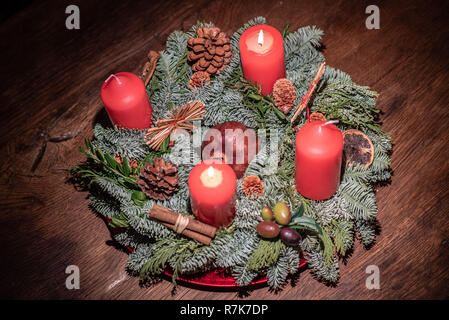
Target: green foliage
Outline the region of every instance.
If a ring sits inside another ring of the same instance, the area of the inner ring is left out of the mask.
[[[95,146],[90,140],[86,139],[85,140],[86,149],[79,147],[79,151],[83,153],[90,162],[83,166],[74,167],[73,173],[85,180],[95,181],[101,178],[104,180],[114,181],[123,186],[130,185],[136,187],[138,187],[133,176],[137,174],[136,170],[130,168],[128,160],[124,158],[123,163],[119,164],[111,155],[102,151],[103,150]],[[90,183],[86,185],[90,186]]]
[[[326,267],[330,267],[334,259],[334,243],[333,243],[329,233],[329,228],[325,228],[320,237],[321,242],[322,246],[322,253],[326,266]]]
[[[279,289],[285,284],[288,273],[293,274],[298,271],[299,259],[299,252],[291,247],[285,246],[281,251],[278,260],[269,267],[267,273],[268,285],[272,288]]]
[[[149,261],[145,263],[141,269],[140,274],[142,278],[146,277],[148,275],[160,275],[165,270],[167,265],[171,266],[173,270],[173,281],[175,282],[181,270],[183,259],[189,257],[198,246],[198,243],[181,238],[183,239],[164,239],[157,242],[152,247],[153,254]]]
[[[133,130],[117,128],[103,128],[100,124],[96,124],[94,130],[94,134],[96,138],[92,143],[92,145],[106,154],[118,156],[139,161],[143,159],[152,150],[146,145],[144,140],[145,132],[141,130]]]
[[[327,119],[338,119],[341,124],[349,128],[353,128],[363,130],[371,130],[379,133],[383,133],[377,120],[380,110],[375,108],[375,100],[377,93],[371,91],[366,87],[358,86],[350,81],[346,82],[337,80],[329,80],[316,97],[310,110],[323,113]]]
[[[261,239],[257,248],[252,254],[248,262],[248,269],[251,270],[257,271],[270,266],[278,260],[281,250],[286,247],[280,239],[274,240],[269,240]]]
[[[243,102],[244,106],[253,112],[256,118],[258,124],[257,128],[267,128],[267,120],[268,114],[273,113],[278,117],[280,121],[286,122],[287,118],[283,112],[282,112],[275,106],[273,98],[269,95],[265,96],[260,95],[261,89],[261,85],[256,84],[251,81],[244,78],[240,68],[237,75],[239,80],[232,79],[232,85],[229,85],[230,87],[238,90],[242,94],[243,98]]]
[[[246,285],[260,274],[266,274],[270,287],[277,289],[284,285],[288,274],[297,271],[301,250],[315,278],[334,285],[339,279],[338,257],[344,257],[353,246],[356,231],[363,244],[369,246],[375,240],[377,208],[372,183],[390,179],[390,163],[391,139],[380,127],[375,101],[377,94],[368,88],[355,84],[347,74],[328,66],[324,75],[310,104],[311,110],[322,112],[329,119],[339,119],[339,129],[357,128],[369,136],[375,147],[374,163],[369,167],[351,166],[346,168],[336,194],[329,199],[321,201],[306,199],[295,190],[295,130],[290,124],[294,108],[286,116],[275,107],[272,97],[259,95],[260,88],[244,79],[240,63],[239,42],[240,35],[251,26],[266,23],[265,18],[257,17],[235,32],[231,38],[233,53],[229,66],[202,88],[191,90],[187,84],[192,72],[187,60],[187,39],[195,34],[197,26],[213,26],[199,22],[187,32],[175,31],[168,37],[166,50],[161,51],[154,75],[147,87],[153,109],[153,121],[165,118],[170,109],[198,99],[207,105],[203,125],[210,126],[235,119],[250,128],[268,128],[278,131],[277,141],[275,132],[269,131],[260,151],[249,165],[245,175],[256,174],[264,181],[265,193],[260,198],[248,199],[241,189],[242,178],[237,183],[236,216],[231,226],[219,230],[208,247],[179,235],[157,222],[146,217],[155,203],[185,215],[190,215],[188,176],[194,164],[181,162],[188,157],[195,159],[195,150],[190,147],[191,137],[177,139],[174,148],[169,148],[167,140],[160,152],[154,152],[145,144],[143,131],[94,126],[95,140],[86,140],[86,147],[79,150],[87,156],[87,161],[72,170],[72,178],[91,192],[91,207],[99,214],[112,220],[109,225],[120,228],[113,236],[120,245],[133,247],[135,251],[129,255],[127,268],[140,274],[144,280],[158,275],[169,266],[172,270],[174,282],[179,274],[189,274],[221,267],[234,276],[237,284]],[[293,82],[297,96],[296,105],[306,91],[324,57],[319,50],[322,31],[314,27],[303,27],[291,33],[288,24],[283,31],[287,78]],[[136,177],[144,162],[153,162],[155,157],[162,157],[178,166],[180,179],[180,189],[170,200],[154,201],[146,197],[136,184]],[[259,210],[266,205],[272,206],[278,201],[284,201],[294,210],[291,225],[303,236],[300,248],[287,247],[279,240],[260,239],[254,228],[261,219]],[[305,122],[305,114],[300,114],[296,123],[300,128]],[[130,159],[138,162],[137,169],[130,166]],[[114,158],[114,154],[123,158],[121,165]],[[270,142],[276,142],[272,151]]]
[[[345,256],[346,254],[352,247],[354,239],[353,224],[351,221],[341,220],[334,220],[332,224],[332,230],[331,230],[334,240],[335,248],[338,254]]]

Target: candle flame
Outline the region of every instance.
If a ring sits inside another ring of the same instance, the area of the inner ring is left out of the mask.
[[[264,43],[264,39],[263,30],[261,30],[259,32],[258,39],[258,43],[261,47]]]
[[[214,175],[214,170],[212,166],[209,166],[208,171],[208,175],[209,177],[213,177]]]

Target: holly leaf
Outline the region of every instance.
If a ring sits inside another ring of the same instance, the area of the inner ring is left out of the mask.
[[[129,176],[131,172],[131,170],[128,159],[125,157],[123,157],[122,164],[122,169],[123,173],[127,176]]]
[[[262,100],[262,97],[260,95],[254,94],[249,94],[248,97],[254,100],[258,101]]]
[[[131,198],[135,204],[141,207],[143,207],[145,204],[147,200],[146,194],[141,191],[136,190],[134,191],[133,192]]]
[[[324,234],[323,233],[321,228],[317,222],[312,218],[310,217],[301,216],[295,218],[290,221],[289,227],[297,229],[308,229],[316,232],[320,235]]]
[[[88,153],[83,147],[79,146],[78,148],[79,152],[83,153],[87,158],[90,158],[90,155]]]
[[[301,202],[300,206],[295,210],[295,211],[292,216],[292,220],[296,218],[302,217],[304,213],[304,207]]]
[[[153,153],[151,153],[147,155],[142,161],[142,163],[149,163],[154,164],[154,159],[156,155]]]
[[[125,215],[121,213],[120,216],[121,217],[112,217],[111,220],[112,221],[108,224],[112,227],[118,227],[125,228],[129,226],[128,222]]]
[[[170,141],[170,136],[169,136],[166,138],[165,139],[161,145],[160,149],[158,149],[162,152],[166,152],[168,149],[168,148]]]
[[[119,164],[113,157],[106,153],[107,154],[104,154],[105,159],[108,165],[114,169],[115,169],[119,168]]]
[[[89,139],[85,138],[85,144],[88,150],[92,153],[94,153],[94,147],[92,143]]]
[[[96,149],[96,155],[102,164],[103,163],[105,162],[105,158],[104,154],[101,149],[97,148],[99,149]]]
[[[273,107],[272,109],[276,115],[280,120],[287,120],[287,118],[285,114],[276,107]]]

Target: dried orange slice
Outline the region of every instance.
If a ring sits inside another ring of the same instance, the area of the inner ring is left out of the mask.
[[[374,146],[372,142],[368,136],[362,132],[354,129],[350,129],[343,132],[344,144],[344,152],[348,165],[351,165],[355,163],[360,164],[368,168],[372,163],[374,159]]]

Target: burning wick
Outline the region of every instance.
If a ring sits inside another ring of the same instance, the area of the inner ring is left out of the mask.
[[[264,42],[263,30],[261,30],[259,31],[258,40],[258,44],[259,46],[263,46]]]
[[[209,166],[208,171],[208,173],[207,171],[209,177],[213,177],[214,175],[214,170],[212,166]]]
[[[216,169],[212,166],[208,166],[208,168],[201,173],[200,178],[200,179],[204,185],[205,186],[211,188],[215,187],[221,184],[223,180],[223,176],[221,171]]]

